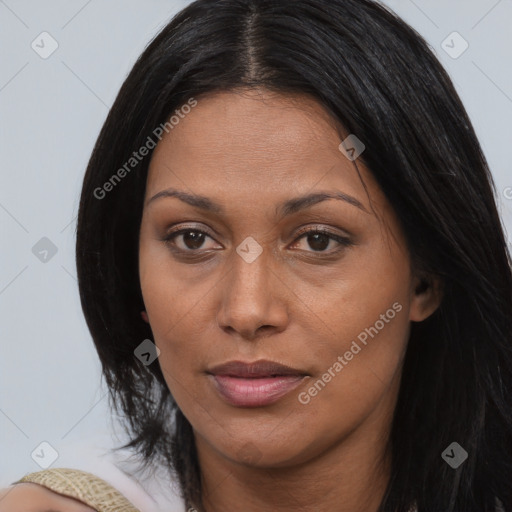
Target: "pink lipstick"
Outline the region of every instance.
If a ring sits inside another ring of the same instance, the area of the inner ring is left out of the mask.
[[[224,400],[233,406],[242,407],[260,407],[274,403],[300,385],[303,380],[308,374],[301,370],[267,360],[260,360],[252,363],[246,363],[239,361],[231,361],[214,367],[207,372],[216,389]]]

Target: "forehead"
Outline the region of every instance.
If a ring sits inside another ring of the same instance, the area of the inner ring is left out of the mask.
[[[314,98],[301,94],[282,94],[259,89],[240,89],[233,91],[219,91],[202,96],[197,99],[197,105],[187,113],[182,115],[180,122],[164,137],[170,145],[185,143],[191,147],[205,148],[207,141],[214,141],[223,146],[229,144],[233,151],[253,149],[255,154],[260,149],[266,151],[276,148],[297,146],[299,143],[314,142],[318,145],[328,146],[330,142],[335,142],[338,136],[335,130],[336,122]],[[307,151],[308,146],[296,147],[302,152]],[[229,141],[225,138],[229,133]]]
[[[256,206],[255,199],[261,199],[260,207],[264,208],[266,204],[285,200],[288,196],[308,193],[316,189],[331,189],[355,196],[369,210],[375,207],[387,209],[386,201],[370,172],[359,159],[356,166],[339,149],[340,142],[348,135],[319,102],[307,95],[287,95],[253,89],[212,93],[198,98],[193,108],[182,111],[178,122],[162,138],[153,153],[149,167],[145,199],[167,188],[178,188],[192,193]]]

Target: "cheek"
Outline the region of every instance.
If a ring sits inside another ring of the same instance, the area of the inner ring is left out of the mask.
[[[208,332],[216,315],[211,306],[211,294],[215,287],[215,282],[211,277],[189,278],[178,271],[166,249],[151,242],[141,247],[139,254],[140,283],[145,307],[148,314],[155,344],[160,350],[158,361],[171,392],[178,401],[182,393],[181,388],[188,390],[184,396],[185,400],[193,391],[193,381],[203,364],[203,358],[207,357],[204,343],[212,339],[213,333]]]
[[[320,351],[315,350],[315,358],[320,371],[309,379],[299,391],[297,399],[303,409],[298,414],[305,422],[318,426],[313,428],[316,432],[322,431],[322,440],[315,439],[315,443],[333,442],[343,432],[350,432],[376,410],[390,410],[394,409],[393,398],[398,390],[400,372],[409,334],[409,326],[406,309],[399,301],[385,295],[377,298],[375,294],[368,297],[364,307],[358,311],[353,310],[340,312],[337,323],[333,328],[338,334],[332,343],[322,345]],[[313,444],[310,449],[316,449]]]
[[[153,240],[146,236],[141,236],[141,244],[139,252],[139,264],[140,284],[146,310],[149,316],[154,335],[161,338],[164,333],[171,332],[178,323],[186,323],[191,315],[196,315],[201,308],[201,303],[207,296],[207,292],[211,284],[205,273],[196,267],[192,270],[175,264],[169,250],[162,241]]]
[[[332,350],[328,358],[322,358],[327,364],[318,384],[313,386],[306,399],[311,398],[311,405],[319,416],[325,415],[327,410],[345,416],[349,410],[353,418],[362,418],[370,412],[396,383],[409,336],[408,305],[409,281],[408,260],[396,252],[392,254],[382,250],[361,254],[357,267],[339,284],[330,292],[330,314],[332,330],[338,333],[337,342],[329,346]],[[317,397],[312,397],[319,389]]]
[[[148,312],[154,343],[161,352],[157,360],[170,392],[183,411],[188,411],[188,404],[201,403],[201,397],[195,388],[195,381],[197,374],[194,370],[197,366],[197,355],[201,353],[201,348],[198,344],[199,337],[197,332],[200,323],[197,312],[201,310],[200,304],[182,290],[171,274],[155,265],[141,280],[141,285],[146,311]]]
[[[180,363],[184,363],[183,358],[192,357],[193,353],[200,349],[197,341],[208,336],[205,327],[206,323],[214,314],[208,306],[208,290],[204,283],[186,284],[179,282],[168,273],[158,271],[157,266],[140,281],[146,310],[148,314],[155,343],[162,352],[163,359],[173,363],[177,361],[176,357],[170,356],[179,356]]]
[[[318,415],[326,408],[339,407],[341,414],[347,405],[351,411],[361,410],[371,406],[387,389],[399,369],[406,348],[409,335],[408,309],[410,276],[408,258],[399,250],[389,251],[387,242],[371,250],[359,251],[354,258],[347,258],[346,263],[337,274],[333,274],[315,286],[312,280],[305,288],[303,282],[294,292],[301,299],[296,303],[305,305],[296,315],[313,333],[313,326],[317,326],[316,331],[320,333],[315,342],[315,357],[320,372],[305,389],[304,401],[318,404]]]
[[[409,263],[407,256],[396,246],[389,249],[386,240],[353,249],[336,267],[318,269],[310,268],[306,271],[291,271],[282,273],[289,289],[290,310],[294,315],[293,321],[312,331],[314,330],[326,340],[320,343],[320,348],[332,357],[333,353],[342,350],[361,333],[378,322],[378,327],[386,326],[381,330],[389,334],[389,344],[393,344],[395,349],[400,347],[407,336],[408,323],[407,318],[410,280]],[[385,314],[389,309],[389,314],[382,320],[381,315]],[[396,309],[402,309],[399,315]]]

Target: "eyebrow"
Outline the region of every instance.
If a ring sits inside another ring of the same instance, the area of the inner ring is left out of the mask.
[[[320,191],[290,199],[277,206],[276,211],[276,215],[286,216],[329,199],[334,199],[344,201],[367,213],[369,213],[362,203],[354,197],[342,192]],[[193,194],[171,188],[159,192],[146,201],[145,205],[146,207],[151,203],[160,198],[168,197],[175,197],[192,206],[211,212],[220,214],[224,212],[224,208],[207,197],[201,195]]]

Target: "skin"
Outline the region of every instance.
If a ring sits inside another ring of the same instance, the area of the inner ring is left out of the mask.
[[[150,325],[160,354],[158,360],[169,389],[194,429],[207,512],[235,511],[242,504],[246,512],[301,510],[305,512],[372,512],[378,509],[389,477],[390,461],[387,443],[411,321],[421,322],[435,311],[441,299],[440,284],[432,278],[426,291],[415,293],[422,276],[414,274],[400,225],[392,208],[360,158],[357,162],[367,193],[352,163],[340,151],[340,128],[318,102],[304,95],[285,96],[262,90],[215,93],[198,98],[198,103],[157,145],[150,164],[140,233],[139,272],[145,307],[143,317]],[[214,387],[205,370],[231,360],[252,361],[270,359],[304,371],[309,375],[300,386],[274,404],[255,408],[234,407],[225,402]],[[395,302],[403,307],[307,405],[299,402],[298,395],[307,390],[346,352],[364,329],[374,325]],[[276,207],[286,200],[317,191],[342,192],[358,200],[362,209],[345,201],[329,199],[282,217],[276,214]],[[206,197],[222,206],[223,213],[204,210],[171,196],[148,201],[157,193],[170,188]],[[352,245],[344,246],[330,238],[317,240],[298,232],[305,227],[312,230],[322,228],[350,239]],[[256,240],[263,252],[249,264],[235,250],[249,236]],[[166,233],[183,228],[207,232],[203,239],[179,236],[165,243]]]

